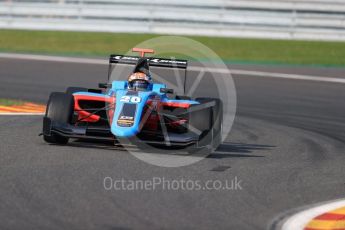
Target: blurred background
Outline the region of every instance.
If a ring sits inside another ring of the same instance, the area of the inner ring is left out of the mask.
[[[343,0],[194,0],[190,1],[180,0],[169,1],[164,0],[58,0],[0,0],[0,52],[43,53],[67,55],[73,55],[104,56],[110,53],[124,53],[136,44],[161,34],[190,36],[213,49],[223,60],[231,62],[243,62],[330,65],[343,65],[345,61],[344,47],[345,33],[345,5]]]
[[[204,0],[194,0],[190,1],[178,0],[171,1],[165,0],[40,0],[3,0],[1,7],[1,28],[14,29],[59,30],[110,32],[150,33],[215,36],[296,39],[329,40],[345,40],[344,22],[345,3],[340,0]]]

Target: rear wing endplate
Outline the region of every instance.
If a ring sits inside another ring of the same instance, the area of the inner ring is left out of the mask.
[[[159,67],[172,68],[187,69],[188,64],[187,60],[176,59],[172,59],[158,58],[150,57],[152,58],[146,58],[149,60],[149,64],[150,66]],[[124,64],[135,65],[139,59],[140,57],[135,56],[115,55],[111,55],[109,61],[110,64]]]

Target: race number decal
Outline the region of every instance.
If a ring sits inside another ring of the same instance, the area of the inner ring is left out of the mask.
[[[141,98],[137,96],[122,96],[120,100],[121,102],[130,103],[139,103],[141,102]]]

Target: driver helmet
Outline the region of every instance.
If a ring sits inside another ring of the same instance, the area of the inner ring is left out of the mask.
[[[152,83],[151,76],[147,74],[140,72],[135,72],[130,75],[128,79],[128,89],[138,91],[146,91],[151,89]]]

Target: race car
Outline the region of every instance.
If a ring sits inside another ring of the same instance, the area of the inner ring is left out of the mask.
[[[70,87],[64,92],[55,92],[51,93],[48,101],[45,115],[43,119],[43,137],[46,142],[54,144],[67,144],[70,138],[89,140],[99,140],[110,141],[116,145],[125,141],[135,145],[143,143],[152,146],[174,147],[215,150],[221,144],[221,136],[223,116],[223,109],[222,100],[215,98],[191,98],[187,96],[174,94],[174,90],[169,88],[164,84],[152,82],[150,67],[165,68],[176,68],[184,71],[187,77],[188,60],[181,60],[150,57],[145,57],[145,53],[153,53],[153,50],[134,48],[133,52],[140,52],[141,56],[110,55],[109,64],[109,73],[108,80],[116,69],[112,66],[119,64],[135,67],[127,80],[116,80],[105,83],[99,83],[99,89],[89,89],[77,87]]]

